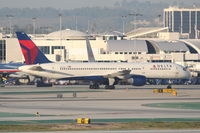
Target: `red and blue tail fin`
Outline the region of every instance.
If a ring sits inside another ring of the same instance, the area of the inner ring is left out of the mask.
[[[16,32],[16,33],[20,46],[25,59],[26,64],[36,64],[49,63],[52,62],[47,59],[47,58],[39,49],[34,43],[26,34],[27,33],[21,32]]]

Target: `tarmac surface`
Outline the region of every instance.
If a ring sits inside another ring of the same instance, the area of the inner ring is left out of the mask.
[[[200,131],[200,130],[128,130],[112,131],[105,131],[99,130],[101,131],[67,131],[51,132],[47,132],[50,133],[199,133]],[[28,132],[31,133],[48,133],[46,132]],[[25,133],[23,132],[15,132],[18,133]]]
[[[77,118],[89,118],[96,122],[118,122],[141,121],[200,121],[200,86],[193,86],[189,85],[179,86],[173,86],[177,91],[177,96],[174,96],[169,93],[153,93],[153,88],[164,88],[167,86],[153,86],[135,87],[126,85],[124,86],[116,86],[116,90],[108,90],[102,89],[94,90],[88,89],[88,86],[80,85],[75,85],[73,86],[36,87],[32,86],[8,86],[0,88],[0,124],[8,123],[13,124],[26,123],[24,124],[35,123],[64,123],[69,121],[73,121]],[[191,104],[195,104],[194,108],[186,108]],[[190,131],[193,133],[200,132],[199,130]],[[155,104],[158,106],[147,106],[150,104]],[[132,131],[135,133],[140,133],[140,131]],[[176,107],[170,105],[177,104]],[[182,131],[182,133],[186,133],[188,131]],[[144,131],[148,133],[152,131]],[[166,103],[169,105],[162,105]]]

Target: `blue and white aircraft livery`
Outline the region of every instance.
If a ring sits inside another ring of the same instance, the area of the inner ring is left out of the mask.
[[[53,63],[47,59],[44,55],[24,32],[16,32],[17,36],[19,40],[20,46],[23,46],[22,51],[24,55],[27,62],[38,62],[41,64],[26,65],[19,67],[20,71],[36,76],[43,77],[51,79],[66,80],[84,80],[93,81],[89,88],[99,88],[99,84],[104,84],[106,88],[113,89],[116,84],[121,80],[129,81],[132,85],[137,86],[142,86],[146,84],[146,78],[161,79],[185,79],[190,78],[190,72],[183,67],[179,65],[172,63],[124,63],[120,62],[116,63],[112,62],[108,63],[90,62],[71,63],[67,62],[59,63]],[[33,50],[30,49],[34,49],[33,53],[29,52]]]

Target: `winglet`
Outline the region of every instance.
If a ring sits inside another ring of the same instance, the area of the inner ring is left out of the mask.
[[[42,53],[32,40],[28,37],[26,33],[22,32],[16,32],[17,37],[22,51],[23,55],[25,59],[26,64],[36,64],[49,63],[52,62],[48,60],[46,56]]]

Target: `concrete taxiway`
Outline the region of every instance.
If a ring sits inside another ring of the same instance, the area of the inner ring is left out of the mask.
[[[92,90],[88,89],[88,86],[61,86],[51,87],[37,88],[33,86],[18,86],[4,87],[0,88],[0,122],[14,122],[18,123],[22,121],[34,123],[44,122],[51,123],[62,122],[65,120],[73,120],[80,117],[87,117],[93,119],[104,119],[106,122],[106,119],[118,120],[123,119],[129,121],[130,119],[133,121],[142,120],[140,121],[153,120],[168,120],[173,121],[172,119],[200,121],[200,110],[195,108],[196,109],[174,108],[162,108],[146,106],[143,105],[154,103],[184,103],[191,102],[200,103],[200,90],[198,86],[173,86],[177,89],[178,95],[174,96],[168,93],[158,94],[153,93],[152,88],[161,88],[167,86],[154,86],[134,87],[125,85],[127,86],[115,86],[118,88],[115,90],[106,90],[102,89],[96,90]]]

